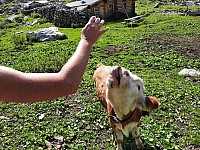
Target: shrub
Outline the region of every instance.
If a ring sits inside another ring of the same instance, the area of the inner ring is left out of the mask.
[[[40,18],[42,16],[40,14],[36,13],[32,13],[29,15],[33,18]]]
[[[18,15],[15,19],[16,22],[18,23],[22,23],[23,21],[23,15]]]
[[[27,33],[26,36],[26,38],[30,45],[31,44],[34,42],[37,42],[38,40],[37,35],[33,33]]]
[[[16,32],[16,33],[13,34],[12,37],[14,44],[15,48],[22,50],[25,49],[27,42],[25,34]]]
[[[6,28],[6,24],[4,22],[0,22],[0,29],[2,29]]]
[[[49,22],[44,18],[39,18],[38,21],[39,24],[43,24]]]

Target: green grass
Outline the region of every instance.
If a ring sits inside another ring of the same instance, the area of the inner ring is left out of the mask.
[[[188,150],[194,148],[200,148],[200,140],[199,136],[200,126],[200,82],[185,81],[185,77],[178,76],[178,72],[184,68],[191,68],[200,70],[199,42],[200,40],[200,17],[195,17],[175,15],[163,15],[156,13],[149,13],[145,18],[146,8],[144,7],[137,11],[144,15],[144,21],[138,24],[133,24],[133,28],[119,22],[107,23],[104,25],[110,27],[109,31],[94,45],[86,71],[79,89],[77,93],[73,95],[45,102],[41,102],[32,104],[21,104],[0,102],[0,116],[4,116],[10,119],[0,119],[0,149],[46,149],[45,140],[53,136],[60,135],[64,137],[64,144],[61,149],[114,149],[115,145],[113,137],[113,133],[108,123],[107,114],[102,108],[97,98],[92,80],[92,76],[98,62],[108,65],[120,65],[143,78],[147,95],[155,96],[160,100],[161,104],[160,108],[152,112],[149,117],[143,117],[140,130],[142,139],[145,143],[148,150],[157,149],[183,149]],[[45,23],[31,27],[22,26],[21,24],[17,26],[11,26],[0,30],[0,65],[7,66],[25,72],[55,72],[59,71],[64,63],[68,60],[75,50],[80,38],[81,28],[61,28],[59,29],[67,35],[68,39],[52,42],[30,43],[22,39],[22,47],[15,43],[13,36],[13,32],[23,31],[22,36],[28,31],[32,31],[42,27],[48,27],[53,25],[49,23]],[[126,149],[136,149],[134,138],[128,138],[123,146]],[[39,116],[44,113],[44,118],[40,120]]]

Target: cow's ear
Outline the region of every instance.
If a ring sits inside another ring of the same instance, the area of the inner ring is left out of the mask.
[[[145,105],[149,110],[153,110],[158,108],[160,104],[158,100],[157,99],[157,98],[151,96],[147,96],[145,99]]]

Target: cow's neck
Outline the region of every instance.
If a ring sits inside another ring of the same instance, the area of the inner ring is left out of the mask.
[[[119,105],[115,103],[111,103],[112,106],[117,118],[121,119],[119,120],[124,120],[124,118],[127,118],[131,115],[130,112],[134,111],[137,106],[137,103],[133,102],[134,103],[124,103]]]
[[[126,114],[121,115],[121,113],[117,113],[116,108],[115,110],[109,101],[108,104],[108,116],[110,119],[111,120],[115,122],[116,123],[120,123],[124,125],[128,124],[127,123],[132,121],[137,122],[140,120],[142,113],[141,108],[136,106],[136,107],[132,109],[134,110],[131,110]]]

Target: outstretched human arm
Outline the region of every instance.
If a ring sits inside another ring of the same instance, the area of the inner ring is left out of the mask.
[[[65,65],[62,68],[59,73],[24,73],[16,70],[1,66],[0,69],[0,101],[15,102],[27,102],[25,103],[35,102],[53,99],[75,93],[79,87],[80,83],[88,62],[89,56],[93,46],[100,36],[106,32],[109,29],[107,28],[100,30],[103,24],[104,24],[104,20],[100,20],[100,18],[93,16],[86,25],[83,29],[81,35],[81,39],[79,43],[75,52]]]

